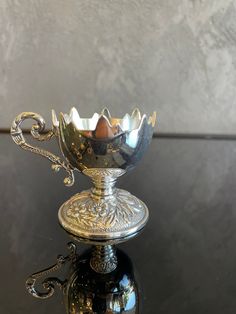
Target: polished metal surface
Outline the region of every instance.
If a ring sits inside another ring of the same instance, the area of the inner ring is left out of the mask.
[[[133,168],[137,162],[141,159],[147,148],[151,140],[156,119],[155,111],[149,118],[144,114],[142,117],[139,110],[135,109],[131,115],[127,114],[121,119],[111,117],[108,109],[103,109],[100,115],[95,113],[91,119],[81,119],[76,108],[72,108],[69,115],[61,113],[58,121],[54,110],[52,117],[54,128],[59,140],[60,146],[62,151],[72,167],[81,171],[92,168],[119,168],[127,170]]]
[[[101,198],[97,199],[92,195],[91,190],[86,190],[75,195],[62,205],[59,210],[58,215],[59,221],[65,230],[81,238],[88,238],[91,240],[110,240],[129,237],[128,236],[136,233],[144,227],[147,222],[149,215],[146,205],[136,197],[127,191],[120,189],[116,189],[115,193],[108,198]]]
[[[127,114],[121,119],[112,117],[106,108],[99,114],[95,113],[91,119],[80,118],[77,110],[73,107],[69,114],[60,114],[59,121],[52,110],[53,129],[46,134],[39,135],[44,130],[45,122],[40,115],[28,112],[23,113],[16,117],[12,124],[11,133],[14,142],[22,148],[43,156],[49,159],[53,164],[53,170],[58,170],[63,167],[69,175],[64,181],[66,185],[72,185],[74,181],[73,169],[80,171],[85,175],[91,178],[94,184],[93,188],[79,193],[73,196],[60,207],[58,215],[59,222],[66,231],[78,238],[93,241],[104,241],[101,245],[109,245],[111,240],[115,243],[124,241],[138,234],[147,222],[149,214],[146,205],[135,196],[124,190],[115,188],[116,179],[134,167],[144,154],[151,140],[156,119],[156,113],[149,117],[142,115],[138,109],[134,110],[131,115]],[[31,134],[38,140],[47,140],[56,136],[66,161],[45,150],[27,144],[21,130],[21,125],[24,120],[29,118],[38,122],[32,126]],[[103,255],[95,254],[91,262],[93,269],[102,273],[112,271],[116,265],[114,254]],[[104,263],[111,267],[99,267],[94,265],[101,265],[101,259],[96,262],[96,256],[104,257]],[[105,260],[110,255],[110,261]]]
[[[101,114],[95,113],[91,119],[84,119],[80,118],[77,110],[73,107],[69,114],[60,114],[59,122],[53,109],[52,114],[52,119],[53,125],[52,130],[45,134],[40,134],[45,129],[45,121],[39,114],[31,112],[24,112],[18,115],[14,120],[11,127],[11,135],[15,143],[24,149],[43,156],[50,160],[53,164],[52,169],[57,171],[63,168],[67,171],[68,175],[64,182],[66,185],[71,186],[74,182],[73,170],[81,171],[86,174],[85,170],[96,168],[111,168],[128,170],[133,168],[142,157],[148,147],[151,140],[156,119],[156,112],[148,118],[145,114],[141,116],[140,110],[135,109],[131,115],[127,114],[121,119],[112,117],[106,108],[102,110]],[[21,126],[22,122],[27,119],[33,119],[37,123],[32,125],[31,133],[34,138],[40,141],[48,140],[55,136],[57,137],[61,150],[67,161],[63,161],[58,157],[46,150],[27,144],[22,132]]]
[[[27,119],[31,119],[37,122],[37,124],[32,125],[31,133],[33,137],[39,141],[43,141],[50,140],[55,134],[53,130],[51,130],[45,134],[40,134],[40,132],[43,132],[45,127],[45,122],[43,118],[39,114],[30,112],[23,112],[16,117],[12,124],[11,129],[11,135],[15,143],[24,149],[34,153],[42,156],[50,160],[53,164],[52,169],[57,172],[62,168],[66,170],[68,175],[64,180],[65,185],[69,186],[73,185],[74,181],[74,176],[72,170],[70,166],[67,162],[61,160],[60,157],[56,156],[50,152],[46,150],[27,144],[22,132],[21,127],[22,122]]]

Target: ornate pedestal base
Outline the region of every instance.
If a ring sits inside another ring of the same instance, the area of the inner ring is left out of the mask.
[[[125,172],[121,169],[88,169],[84,171],[86,175],[92,177],[95,186],[89,190],[84,191],[75,195],[62,205],[58,214],[59,221],[64,229],[79,241],[88,242],[97,246],[94,250],[90,264],[93,269],[100,273],[107,273],[113,271],[116,266],[115,250],[110,245],[125,241],[130,238],[138,234],[143,228],[147,222],[149,214],[146,205],[135,196],[124,190],[115,188],[116,178]]]
[[[127,237],[143,228],[147,221],[148,217],[148,210],[145,204],[127,191],[116,188],[112,195],[101,197],[94,195],[92,190],[87,190],[75,195],[61,206],[58,213],[59,221],[66,231],[78,237],[98,241],[110,240]]]

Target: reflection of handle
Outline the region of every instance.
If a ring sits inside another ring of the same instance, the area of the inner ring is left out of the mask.
[[[47,291],[45,292],[41,292],[36,289],[36,283],[38,279],[47,275],[50,273],[57,271],[67,262],[72,261],[74,261],[76,257],[76,246],[74,243],[70,242],[67,245],[70,251],[69,255],[65,257],[61,255],[58,256],[56,264],[53,265],[43,270],[33,274],[27,279],[26,284],[26,288],[28,292],[32,295],[37,298],[44,299],[51,297],[54,293],[56,284],[59,288],[63,288],[67,281],[62,281],[59,279],[55,277],[49,277],[45,279],[42,283],[43,288]]]
[[[74,181],[74,176],[73,171],[70,166],[70,165],[63,161],[58,157],[46,150],[44,150],[26,143],[25,139],[23,135],[21,127],[21,123],[26,119],[31,119],[35,120],[38,124],[33,124],[31,129],[31,133],[34,138],[40,141],[50,140],[55,134],[53,130],[51,130],[44,134],[40,134],[39,132],[43,132],[45,127],[45,122],[43,118],[39,114],[31,112],[23,112],[15,118],[12,124],[11,131],[11,135],[15,143],[25,150],[28,150],[36,154],[40,154],[48,159],[53,163],[52,168],[55,171],[59,171],[62,167],[67,171],[68,175],[64,180],[65,185],[69,186],[73,185]]]

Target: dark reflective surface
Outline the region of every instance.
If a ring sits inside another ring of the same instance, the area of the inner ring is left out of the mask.
[[[26,288],[30,295],[38,299],[45,300],[49,298],[53,298],[59,287],[62,291],[65,307],[65,312],[69,314],[116,314],[120,313],[139,314],[139,298],[138,287],[134,275],[132,263],[128,256],[123,252],[117,249],[117,266],[115,270],[106,274],[101,274],[97,273],[91,268],[90,263],[92,252],[92,247],[81,255],[77,254],[76,245],[71,242],[67,244],[70,252],[67,256],[59,254],[56,263],[39,270],[27,278],[26,283]],[[63,279],[60,278],[64,275]]]
[[[68,314],[88,314],[97,313],[101,314],[106,313],[124,313],[135,314],[139,313],[139,305],[138,288],[134,276],[132,264],[127,255],[120,251],[117,252],[118,264],[117,269],[109,274],[102,275],[94,272],[89,265],[90,251],[81,256],[75,266],[75,270],[70,277],[65,289],[65,302]]]
[[[134,276],[141,284],[140,294],[142,299],[141,314],[200,314],[234,314],[236,310],[236,192],[236,141],[209,140],[154,139],[147,153],[137,167],[119,180],[118,185],[136,195],[146,203],[150,211],[150,219],[145,229],[138,237],[118,246],[129,255],[138,274]],[[47,300],[37,300],[29,295],[25,288],[25,281],[28,275],[55,262],[55,258],[58,253],[67,255],[66,244],[70,239],[57,223],[57,212],[60,205],[76,192],[88,188],[91,184],[85,176],[78,175],[75,186],[71,188],[64,187],[62,180],[64,176],[63,172],[56,174],[52,173],[48,161],[19,149],[7,135],[0,135],[1,154],[0,159],[0,211],[1,215],[0,242],[0,276],[1,280],[0,299],[0,314],[46,314],[50,313],[65,314],[65,306],[60,293]],[[77,253],[82,254],[84,246],[80,245]],[[55,143],[55,153],[59,153]],[[53,150],[51,142],[49,148]]]

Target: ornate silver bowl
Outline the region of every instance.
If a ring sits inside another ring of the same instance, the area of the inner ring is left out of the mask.
[[[95,113],[91,119],[80,118],[77,110],[73,107],[69,114],[60,113],[59,119],[52,110],[52,118],[53,126],[51,130],[43,133],[45,125],[45,121],[40,115],[30,112],[21,113],[13,122],[11,129],[11,134],[15,143],[24,149],[43,156],[47,158],[53,163],[52,168],[57,171],[64,167],[68,175],[63,182],[70,187],[74,182],[74,175],[72,171],[76,170],[90,177],[94,183],[94,187],[75,195],[62,205],[58,212],[59,221],[63,228],[78,240],[92,243],[98,245],[95,256],[91,261],[91,266],[99,272],[111,271],[111,267],[115,267],[114,260],[110,265],[97,265],[97,255],[104,255],[106,251],[112,257],[112,249],[104,246],[123,241],[136,235],[146,224],[148,217],[148,210],[145,204],[136,197],[124,190],[115,188],[116,179],[134,167],[144,154],[151,140],[156,119],[155,111],[150,117],[141,114],[136,108],[131,115],[127,114],[121,119],[112,117],[106,108],[102,110],[101,114]],[[40,141],[48,140],[55,136],[58,140],[60,148],[66,160],[64,160],[45,150],[26,143],[21,128],[21,124],[24,120],[29,118],[38,122],[32,126],[31,133],[34,138]],[[109,262],[113,259],[108,258]]]

